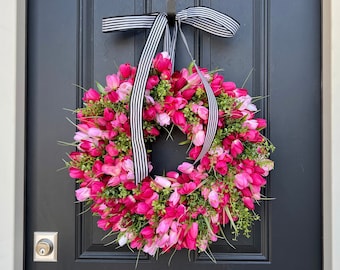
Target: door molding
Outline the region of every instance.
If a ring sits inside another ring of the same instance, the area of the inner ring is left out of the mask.
[[[1,164],[0,183],[3,190],[0,197],[0,211],[2,215],[2,220],[0,234],[0,269],[18,270],[23,269],[24,253],[24,170],[24,159],[25,149],[24,145],[25,123],[25,93],[26,45],[26,0],[15,0],[13,1],[0,1],[0,7],[3,13],[0,19],[0,35],[3,39],[0,51],[0,58],[2,62],[0,66],[1,96],[0,114],[3,116],[2,129],[0,133],[0,145],[1,149],[0,162]]]
[[[340,150],[340,129],[339,125],[340,121],[340,115],[337,110],[340,99],[340,43],[340,39],[335,26],[340,24],[340,18],[338,14],[340,10],[340,2],[337,0],[322,0],[322,7],[323,12],[322,17],[322,75],[322,84],[323,129],[322,133],[323,141],[323,240],[324,270],[333,269],[331,270],[340,269],[340,258],[336,255],[340,254],[340,249],[337,244],[340,240],[340,213],[337,208],[340,203],[340,185],[339,181],[340,177],[340,173],[338,169],[340,162],[340,158],[338,154]]]
[[[6,222],[1,224],[0,237],[0,269],[19,270],[23,269],[24,231],[24,152],[25,110],[25,93],[26,43],[26,0],[16,0],[12,1],[1,1],[0,8],[4,11],[0,19],[0,35],[6,38],[6,42],[1,44],[0,57],[5,64],[0,65],[1,97],[0,115],[3,115],[2,124],[3,128],[0,134],[1,153],[0,160],[2,166],[0,182],[5,190],[0,198],[0,210]],[[340,248],[336,245],[340,240],[340,212],[336,210],[340,202],[340,184],[337,180],[340,176],[337,166],[340,162],[340,158],[337,154],[340,150],[340,141],[336,140],[340,135],[340,127],[335,124],[340,123],[340,115],[337,111],[337,106],[340,102],[340,92],[336,89],[340,89],[340,36],[336,35],[335,27],[330,26],[340,25],[340,19],[337,15],[340,11],[340,2],[336,0],[322,0],[322,29],[323,37],[322,41],[323,69],[322,77],[323,81],[322,93],[323,119],[323,198],[324,256],[324,270],[331,270],[340,269],[340,257],[335,255],[340,253]]]

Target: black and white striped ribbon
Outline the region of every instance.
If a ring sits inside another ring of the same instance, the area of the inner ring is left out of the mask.
[[[136,185],[149,175],[147,156],[143,134],[143,122],[142,118],[143,102],[146,84],[153,58],[156,52],[159,42],[165,30],[164,43],[164,50],[168,51],[173,63],[175,58],[175,49],[177,38],[177,32],[179,31],[186,48],[192,60],[194,60],[191,54],[185,37],[181,29],[181,23],[185,23],[202,30],[221,37],[231,37],[235,34],[239,27],[239,23],[230,17],[215,10],[205,7],[191,7],[177,13],[173,32],[171,36],[166,13],[161,13],[146,15],[103,18],[102,23],[102,32],[108,32],[122,30],[145,28],[151,28],[140,58],[136,73],[134,85],[131,94],[129,107],[130,111],[130,121],[132,148],[134,163],[134,172]],[[198,66],[194,63],[198,74],[205,88],[208,99],[209,112],[207,129],[204,143],[201,152],[194,163],[198,162],[209,150],[214,139],[217,128],[218,120],[218,105],[213,91],[204,76],[200,71]]]

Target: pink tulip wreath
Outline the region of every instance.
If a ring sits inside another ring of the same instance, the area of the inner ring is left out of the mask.
[[[68,164],[70,176],[78,181],[79,187],[76,191],[76,200],[88,203],[93,214],[99,217],[97,224],[99,228],[117,234],[117,241],[120,246],[127,244],[131,248],[153,255],[158,251],[164,252],[183,249],[206,252],[210,244],[220,238],[226,238],[223,229],[227,223],[236,238],[240,233],[246,236],[250,235],[252,223],[260,218],[254,211],[254,203],[262,200],[261,189],[266,183],[265,178],[273,167],[273,162],[268,158],[274,147],[260,132],[266,125],[266,120],[254,117],[257,110],[246,90],[236,87],[235,83],[225,80],[217,73],[210,73],[205,68],[200,69],[204,76],[208,81],[216,97],[219,109],[219,119],[217,132],[209,152],[195,165],[189,162],[184,162],[178,166],[177,171],[168,171],[163,175],[146,177],[136,186],[134,178],[129,119],[129,96],[134,83],[136,68],[124,63],[119,68],[118,73],[106,76],[106,87],[97,84],[98,91],[90,89],[83,94],[84,107],[77,109],[77,131],[74,138],[78,150],[69,154],[70,160]],[[167,53],[163,52],[157,55],[153,61],[146,87],[143,111],[143,126],[145,143],[150,143],[157,139],[162,128],[169,130],[175,126],[185,134],[189,145],[188,158],[195,161],[200,152],[204,141],[209,110],[206,94],[201,79],[193,66],[172,73],[172,63]],[[149,170],[152,171],[152,160],[149,160]]]

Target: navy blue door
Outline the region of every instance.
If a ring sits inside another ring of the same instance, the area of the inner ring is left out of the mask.
[[[269,96],[258,104],[261,109],[260,115],[268,119],[269,127],[266,134],[278,149],[272,156],[277,165],[268,180],[267,195],[277,200],[263,203],[258,210],[262,220],[255,225],[250,239],[240,238],[234,250],[221,241],[211,246],[218,263],[214,265],[205,255],[195,256],[188,262],[187,251],[177,253],[169,269],[233,269],[274,270],[299,269],[318,270],[322,268],[321,211],[321,173],[320,46],[320,0],[283,1],[244,0],[184,1],[177,1],[177,10],[196,5],[208,6],[227,14],[238,20],[242,27],[233,39],[223,39],[183,26],[192,53],[199,64],[209,69],[222,68],[224,77],[241,85],[252,68],[253,72],[246,85],[252,96]],[[67,171],[57,172],[58,168],[63,167],[62,159],[70,149],[58,146],[57,141],[70,141],[75,129],[64,119],[71,115],[61,108],[76,108],[81,102],[81,94],[73,84],[78,84],[88,88],[95,85],[95,81],[105,82],[105,75],[114,72],[120,63],[130,62],[136,66],[148,31],[102,34],[101,29],[101,18],[111,16],[140,14],[166,10],[166,0],[73,0],[33,0],[28,2],[27,144],[26,221],[26,270],[53,269],[73,270],[102,269],[133,269],[137,255],[126,249],[117,249],[113,246],[104,246],[101,239],[105,233],[96,228],[96,220],[88,213],[79,216],[83,206],[74,203],[74,181],[69,178]],[[59,231],[58,262],[52,263],[33,262],[33,231]],[[168,256],[162,256],[158,261],[142,254],[138,269],[167,269]],[[176,68],[186,67],[191,60],[180,41],[177,48]],[[179,155],[172,159],[174,165],[183,157]],[[162,153],[157,159],[162,162]]]

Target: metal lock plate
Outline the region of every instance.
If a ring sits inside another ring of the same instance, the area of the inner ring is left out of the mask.
[[[48,262],[56,262],[57,260],[57,239],[58,233],[56,232],[34,232],[34,239],[33,260],[37,262],[41,261]]]

